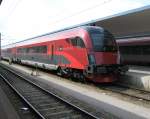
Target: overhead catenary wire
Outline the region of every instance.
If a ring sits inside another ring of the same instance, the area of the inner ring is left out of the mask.
[[[93,6],[91,6],[80,11],[78,11],[72,14],[66,16],[62,18],[51,23],[52,24],[60,22],[72,17],[76,16],[80,14],[88,11],[94,9],[103,5],[112,1],[113,0],[106,0],[102,2],[100,2],[100,3]],[[19,4],[22,0],[17,0],[19,1],[16,1],[15,5],[14,3],[12,8],[10,8],[10,11],[8,15],[7,14],[8,18],[7,18],[8,20],[10,16],[11,18],[11,16],[14,12]],[[57,16],[59,16],[61,14],[63,13],[61,13],[59,14],[58,12]],[[3,34],[4,36],[6,35],[4,34]],[[6,21],[5,24],[7,21],[6,19]],[[10,39],[9,40],[10,42]]]
[[[51,24],[56,23],[57,23],[62,21],[71,17],[73,17],[80,14],[88,11],[94,9],[103,5],[112,1],[113,0],[104,0],[106,1],[99,3],[101,4],[97,4],[93,6],[91,6],[87,8],[80,11],[74,13],[70,15],[56,21]],[[61,14],[62,14],[62,13],[61,12]]]
[[[10,7],[8,7],[8,14],[6,16],[7,19],[4,21],[6,25],[9,19],[12,15],[16,9],[19,4],[22,0],[16,0],[16,2],[11,2],[10,6],[9,4]],[[6,40],[5,37],[8,38],[6,37],[10,37],[1,32],[1,41]],[[9,41],[11,40],[9,39],[8,39]]]

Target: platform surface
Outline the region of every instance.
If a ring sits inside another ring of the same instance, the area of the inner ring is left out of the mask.
[[[126,85],[132,86],[137,88],[144,89],[148,91],[150,91],[150,67],[146,66],[147,67],[143,66],[130,66],[129,69],[129,71],[124,75],[120,77],[119,82]]]

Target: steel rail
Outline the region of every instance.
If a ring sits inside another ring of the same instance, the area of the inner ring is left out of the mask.
[[[23,99],[26,104],[38,115],[41,119],[45,119],[45,117],[41,114],[40,113],[29,101],[27,101],[21,93],[20,94],[18,90],[17,92],[17,90],[12,84],[11,86],[11,82],[10,84],[8,80],[7,82],[7,79],[0,74],[0,76],[9,86],[10,87],[14,90],[12,91],[15,91],[18,96],[22,99]]]
[[[9,68],[9,69],[5,67],[9,67],[4,65],[5,64],[0,64],[1,67],[6,70],[19,77],[31,84],[37,87],[41,90],[54,97],[58,99],[63,102],[69,106],[73,107],[74,109],[80,112],[85,115],[86,115],[91,118],[96,119],[100,119],[100,118],[95,116],[88,112],[82,109],[77,106],[76,106],[73,104],[67,101],[62,98],[51,92],[46,89],[45,89],[37,84],[31,81],[19,74],[18,74],[14,71]]]
[[[107,86],[109,87],[103,86],[98,86],[98,88],[105,90],[107,90],[113,92],[118,93],[122,95],[125,95],[129,97],[135,98],[139,100],[141,99],[145,101],[150,102],[150,99],[145,98],[140,96],[133,95],[126,92],[121,91],[116,89],[112,89],[114,88]],[[126,88],[132,89],[138,91],[149,93],[149,97],[150,96],[150,92],[148,91],[141,90],[139,89],[140,90],[132,88],[126,86]],[[115,86],[113,84],[111,85],[115,87],[117,88],[117,87],[116,83]],[[125,88],[125,86],[122,86],[122,88]],[[117,85],[119,86],[121,87],[121,85]]]
[[[116,85],[128,88],[132,89],[146,93],[149,93],[150,95],[150,91],[142,89],[137,88],[132,86],[127,85],[118,83],[114,83],[114,85]]]

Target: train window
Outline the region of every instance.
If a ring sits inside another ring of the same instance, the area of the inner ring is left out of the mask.
[[[108,46],[112,46],[116,45],[115,39],[113,35],[109,32],[106,30],[104,32],[104,44]]]
[[[17,51],[17,53],[26,53],[26,48],[18,48]]]
[[[85,45],[83,41],[80,37],[77,37],[69,39],[71,40],[71,44],[74,46],[81,48],[85,48]]]
[[[37,46],[36,49],[36,53],[46,53],[47,51],[47,46]]]
[[[26,48],[26,53],[29,53],[29,48]]]
[[[33,47],[27,48],[26,53],[47,53],[47,46],[35,46]]]
[[[91,31],[90,34],[93,44],[93,45],[95,49],[100,48],[104,45],[103,44],[104,35],[99,32],[101,31]]]
[[[40,49],[41,53],[47,53],[47,46],[41,46]]]
[[[115,52],[119,49],[118,48],[117,46],[114,38],[113,35],[106,30],[102,31],[101,29],[89,29],[89,31],[88,29],[89,33],[93,46],[94,51],[99,52],[103,51],[110,52]]]
[[[30,47],[29,49],[29,53],[36,53],[36,47]]]
[[[19,53],[46,53],[47,51],[47,46],[34,46],[36,47],[23,48],[18,48],[17,51]]]
[[[77,40],[78,39],[74,38],[69,39],[71,40],[71,44],[74,46],[77,46]]]
[[[141,50],[142,48],[142,54],[149,55],[150,53],[150,46],[149,45],[146,45],[142,46]]]
[[[22,53],[26,53],[26,48],[22,48]]]
[[[5,50],[2,50],[2,53],[7,53],[7,49],[3,49]]]
[[[80,37],[76,37],[77,41],[77,47],[81,48],[85,48],[85,45],[83,41]]]
[[[11,53],[11,49],[7,49],[7,53]]]
[[[20,53],[20,48],[17,48],[17,53]]]
[[[69,38],[67,38],[66,41],[69,45],[71,42]]]

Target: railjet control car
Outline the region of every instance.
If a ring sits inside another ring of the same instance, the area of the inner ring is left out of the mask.
[[[113,36],[110,32],[100,27],[92,26],[83,26],[79,27],[56,32],[51,33],[36,37],[32,38],[19,42],[2,47],[2,58],[7,60],[25,64],[32,65],[37,65],[37,66],[45,69],[56,70],[58,75],[62,75],[69,76],[82,80],[89,80],[100,83],[101,82],[111,82],[117,79],[116,76],[122,72],[124,72],[127,70],[126,66],[120,65],[120,56],[117,45]]]

